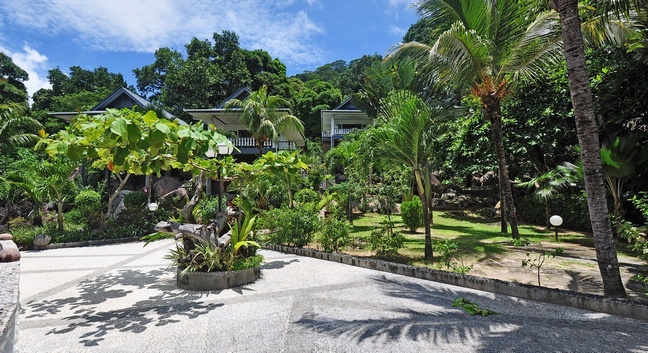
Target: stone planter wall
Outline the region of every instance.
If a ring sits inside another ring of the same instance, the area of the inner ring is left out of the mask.
[[[9,233],[0,234],[0,282],[2,285],[2,290],[0,290],[0,352],[11,353],[16,351],[19,308],[19,276],[20,268],[19,264],[20,254]]]
[[[238,271],[216,272],[191,272],[181,275],[182,270],[179,268],[177,271],[177,284],[179,288],[188,290],[199,291],[219,290],[236,287],[256,281],[260,276],[260,266]]]

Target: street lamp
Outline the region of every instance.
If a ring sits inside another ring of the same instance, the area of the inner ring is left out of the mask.
[[[218,174],[219,178],[219,192],[218,207],[219,213],[222,212],[222,196],[224,192],[223,187],[222,177],[222,172],[223,164],[220,162]],[[233,147],[231,144],[219,143],[218,146],[218,156],[227,156],[233,154]]]
[[[562,225],[563,221],[562,217],[561,217],[558,215],[554,215],[550,217],[549,221],[551,225],[555,227],[555,240],[558,241],[558,230],[561,225]]]
[[[149,203],[148,206],[149,211],[151,211],[151,218],[153,224],[155,219],[154,217],[154,214],[155,212],[158,208],[158,204],[153,202],[151,203]]]

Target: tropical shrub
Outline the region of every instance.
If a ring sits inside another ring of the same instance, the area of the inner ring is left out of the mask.
[[[349,230],[345,222],[334,217],[328,217],[322,221],[321,232],[318,240],[325,252],[334,252],[345,246],[349,243]]]
[[[418,196],[414,196],[411,201],[406,201],[401,204],[401,214],[403,222],[408,228],[410,231],[415,232],[423,223],[423,208],[421,200]]]
[[[89,229],[98,229],[102,224],[102,220],[103,208],[100,194],[92,189],[81,190],[74,200],[75,208],[67,214],[68,220],[73,222],[80,223],[85,227]]]
[[[370,237],[370,246],[373,251],[375,251],[378,256],[394,256],[398,254],[398,250],[403,247],[404,241],[405,239],[400,232],[393,232],[393,227],[391,224],[387,224],[382,227],[372,229]]]
[[[267,237],[267,241],[274,244],[290,245],[300,247],[307,245],[312,240],[318,225],[317,215],[311,211],[301,208],[287,209],[289,208],[278,208],[269,210],[262,214],[261,227],[269,229],[270,232]]]
[[[294,199],[297,203],[301,204],[318,202],[320,198],[317,192],[311,189],[306,188],[299,191],[294,195]]]

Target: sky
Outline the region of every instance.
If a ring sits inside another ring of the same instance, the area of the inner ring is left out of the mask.
[[[0,5],[0,50],[11,57],[15,63],[29,73],[29,80],[26,84],[30,95],[40,88],[50,88],[47,78],[48,70],[58,67],[65,73],[72,65],[91,70],[102,66],[114,73],[121,73],[129,84],[135,85],[136,81],[131,71],[153,63],[155,50],[162,47],[173,48],[185,54],[184,46],[193,36],[201,40],[211,39],[214,32],[233,31],[239,36],[241,47],[248,49],[263,49],[286,64],[288,76],[310,70],[339,59],[349,62],[366,54],[385,54],[401,41],[408,28],[418,20],[412,5],[417,0],[1,0]]]

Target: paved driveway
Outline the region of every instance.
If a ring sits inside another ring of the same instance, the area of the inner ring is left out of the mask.
[[[83,248],[58,249],[23,253],[21,261],[21,306],[19,346],[21,352],[366,352],[648,352],[648,322],[639,321],[513,298],[308,258],[267,251],[261,279],[250,285],[235,289],[207,293],[182,291],[175,287],[175,273],[166,270],[164,256],[173,243],[157,242],[143,248],[141,243],[135,243]],[[488,317],[471,316],[450,304],[460,296],[499,313]]]

